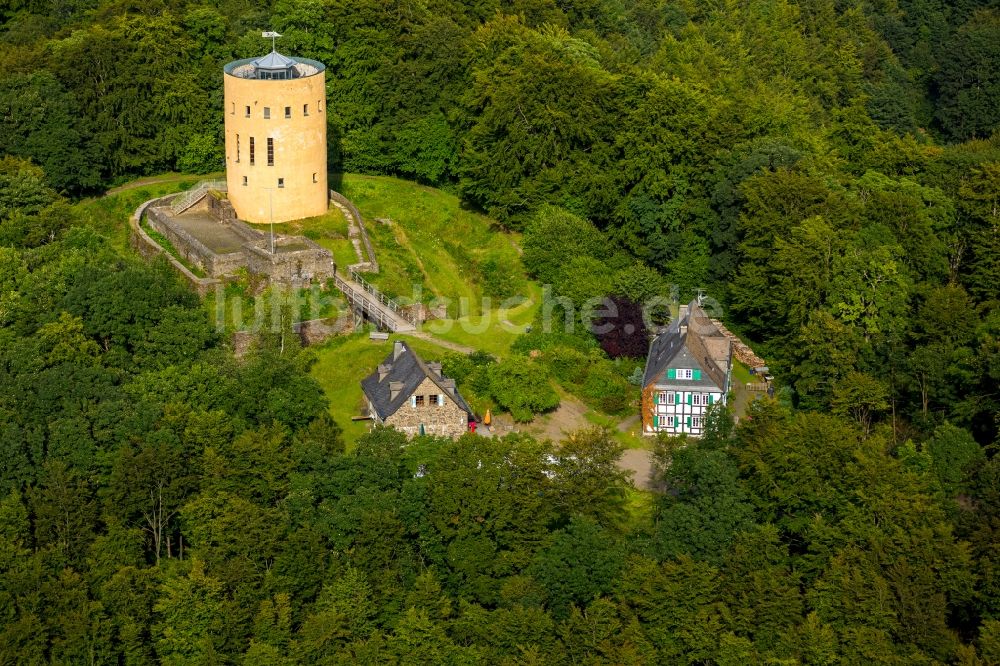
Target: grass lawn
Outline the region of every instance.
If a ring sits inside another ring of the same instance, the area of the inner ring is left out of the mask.
[[[630,488],[627,493],[625,506],[627,517],[627,523],[633,530],[641,526],[651,526],[653,521],[653,517],[656,495],[651,492],[634,488]]]
[[[168,238],[164,236],[148,225],[144,219],[142,226],[143,230],[168,253],[195,275],[202,278],[206,276],[205,272],[200,268],[188,262],[180,253]]]
[[[128,246],[129,227],[128,220],[138,206],[148,200],[188,189],[202,180],[222,178],[223,173],[200,175],[168,174],[162,177],[170,179],[163,182],[144,183],[137,187],[129,186],[105,197],[85,199],[72,206],[83,218],[89,227],[108,237],[117,250],[125,250]]]
[[[369,430],[371,423],[367,421],[352,421],[351,417],[363,414],[364,399],[360,384],[361,380],[375,369],[391,351],[394,340],[402,340],[413,349],[426,361],[440,360],[448,351],[427,342],[409,337],[392,335],[387,342],[369,340],[367,330],[348,336],[332,338],[323,344],[312,348],[317,360],[310,373],[320,384],[330,402],[330,413],[344,431],[344,437],[347,448],[352,450],[357,439]]]
[[[428,302],[434,298],[447,298],[450,303],[448,312],[451,317],[463,316],[460,302],[464,299],[464,313],[481,315],[483,291],[478,267],[487,257],[509,267],[514,282],[524,285],[527,281],[517,249],[519,236],[501,231],[493,220],[464,208],[457,196],[411,182],[392,178],[343,174],[341,192],[355,203],[363,215],[381,270],[379,274],[365,277],[387,294],[398,297],[413,298],[415,284],[422,288],[419,301]]]
[[[734,358],[733,360],[732,379],[732,384],[734,387],[738,385],[742,386],[747,383],[755,381],[754,376],[749,368]]]
[[[509,308],[500,307],[488,309],[484,314],[462,316],[456,319],[433,320],[424,324],[423,330],[441,339],[482,350],[499,357],[508,355],[512,344],[533,320],[541,305],[542,294],[541,287],[533,282],[528,282],[527,296],[521,303]]]
[[[348,265],[359,263],[349,236],[349,226],[348,221],[342,212],[337,208],[331,206],[327,213],[321,216],[282,223],[279,228],[281,233],[291,235],[302,235],[314,241],[322,247],[331,251],[339,271],[346,274]]]
[[[591,408],[583,416],[589,423],[607,428],[615,439],[627,449],[642,449],[651,450],[654,443],[653,438],[641,436],[641,425],[638,421],[626,431],[620,431],[617,426],[630,417],[632,413],[621,415],[608,415]],[[635,413],[638,415],[638,408]]]

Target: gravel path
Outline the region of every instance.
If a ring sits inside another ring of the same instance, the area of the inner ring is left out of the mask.
[[[653,468],[652,451],[640,449],[626,449],[618,463],[619,469],[628,472],[631,476],[634,485],[641,490],[650,491],[656,489],[652,478]]]

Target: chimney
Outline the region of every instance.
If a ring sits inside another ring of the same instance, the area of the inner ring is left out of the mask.
[[[427,365],[428,369],[439,376],[442,376],[442,364],[439,362],[429,362],[425,365]]]
[[[456,389],[456,385],[455,380],[451,379],[445,379],[439,384],[445,389],[452,395],[455,395]]]
[[[393,360],[399,359],[397,358],[406,350],[404,343],[400,341],[397,341],[394,343]]]
[[[378,367],[378,372],[379,382],[383,381],[390,371],[392,366],[389,364],[380,364]]]
[[[679,324],[679,331],[682,336],[686,335],[688,328],[689,306],[686,304],[679,306],[678,320]]]
[[[392,381],[389,383],[390,395],[390,401],[394,401],[402,390],[405,383],[398,381]]]

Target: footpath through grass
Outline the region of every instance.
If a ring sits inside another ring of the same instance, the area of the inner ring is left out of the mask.
[[[168,174],[161,177],[167,180],[151,182],[138,181],[134,186],[130,184],[117,188],[107,195],[102,197],[85,199],[74,204],[74,208],[89,227],[107,237],[117,250],[124,251],[128,248],[129,229],[128,220],[139,205],[148,200],[189,189],[201,180],[220,178],[223,174],[218,173],[200,176],[196,175]]]
[[[428,302],[434,298],[449,299],[448,315],[454,318],[466,315],[477,316],[483,313],[483,296],[496,289],[484,288],[484,265],[501,266],[500,278],[516,286],[515,292],[525,290],[528,282],[517,249],[519,236],[502,231],[491,218],[464,208],[458,197],[433,188],[393,178],[344,174],[340,189],[361,211],[381,269],[379,274],[366,277],[387,294],[413,299],[416,284],[420,301]]]

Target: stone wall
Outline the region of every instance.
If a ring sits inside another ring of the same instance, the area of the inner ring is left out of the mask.
[[[254,228],[244,222],[237,219],[233,219],[225,223],[231,230],[247,243],[256,244],[269,238],[269,234]]]
[[[325,281],[334,275],[334,267],[331,253],[305,237],[276,237],[277,252],[271,255],[269,234],[253,228],[239,220],[227,220],[218,222],[234,232],[245,244],[241,251],[221,254],[217,254],[173,220],[172,211],[167,207],[158,204],[149,206],[144,211],[150,227],[167,238],[184,260],[216,279],[232,275],[245,266],[250,273],[267,276],[272,280],[300,284]],[[196,204],[195,208],[209,209],[214,198],[208,195]],[[302,247],[290,251],[289,247]]]
[[[334,276],[334,266],[331,253],[306,239],[296,238],[292,239],[282,238],[276,240],[276,252],[272,254],[268,246],[251,246],[246,248],[246,264],[250,273],[266,275],[272,280],[297,284],[309,284],[315,282],[324,282]],[[301,246],[306,246],[302,249],[290,250],[288,246]]]
[[[201,278],[197,276],[156,242],[141,226],[141,219],[151,207],[164,204],[174,197],[170,196],[156,199],[145,202],[138,207],[129,220],[131,230],[130,239],[131,246],[142,256],[147,259],[162,255],[173,268],[190,282],[200,296],[204,297],[209,292],[221,287],[222,281],[212,278]]]
[[[243,252],[219,254],[215,253],[194,236],[173,221],[171,211],[168,207],[152,206],[146,210],[146,217],[152,229],[166,237],[185,261],[203,271],[209,276],[217,278],[231,275],[247,263]],[[199,202],[199,206],[205,205]]]
[[[237,220],[235,210],[230,202],[217,192],[210,190],[204,198],[208,211],[217,219],[223,222],[229,222]]]
[[[468,431],[468,415],[455,401],[453,395],[445,394],[445,405],[441,406],[431,403],[432,398],[441,393],[441,389],[429,379],[425,379],[414,392],[414,395],[425,395],[425,405],[421,407],[411,407],[408,401],[386,420],[386,424],[394,427],[409,436],[419,435],[421,423],[427,435],[440,435],[456,438]]]

